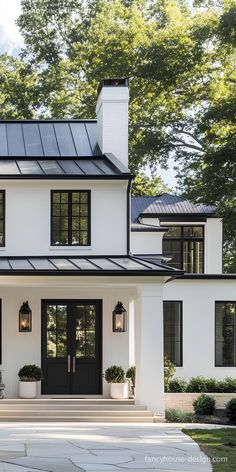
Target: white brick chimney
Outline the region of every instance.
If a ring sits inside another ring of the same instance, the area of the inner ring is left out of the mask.
[[[98,144],[103,154],[108,153],[113,153],[118,160],[125,166],[128,167],[128,108],[129,96],[128,79],[110,79],[108,80],[102,80],[99,86],[98,92],[99,94],[96,108],[98,132]]]

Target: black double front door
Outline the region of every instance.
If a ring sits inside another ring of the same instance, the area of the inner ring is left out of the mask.
[[[42,394],[98,394],[102,393],[102,302],[97,300],[80,300],[74,301],[48,300],[42,302],[42,367],[43,371]]]

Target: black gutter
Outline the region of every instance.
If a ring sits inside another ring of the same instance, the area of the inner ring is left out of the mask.
[[[131,231],[130,228],[131,224],[130,199],[130,195],[131,185],[132,179],[130,179],[127,186],[127,223],[127,255],[130,255],[130,235]]]
[[[236,279],[236,273],[232,274],[228,274],[224,273],[225,274],[186,274],[182,276],[179,278],[188,280],[186,279],[194,280],[192,279],[204,280],[208,279],[211,280],[215,280],[219,279],[221,280]]]

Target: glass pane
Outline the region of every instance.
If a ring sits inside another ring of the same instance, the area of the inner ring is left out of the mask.
[[[182,306],[181,302],[164,302],[163,306],[164,314],[164,352],[167,356],[170,361],[174,363],[178,366],[182,366]]]
[[[80,229],[83,230],[87,230],[88,228],[88,222],[87,218],[82,218],[81,216],[80,221]]]
[[[88,192],[81,192],[80,195],[80,202],[83,203],[87,203],[88,201]]]
[[[195,241],[187,240],[189,241],[184,241],[184,270],[189,273],[202,273],[203,271],[203,242],[201,241]]]
[[[65,330],[67,327],[67,316],[66,307],[64,306],[58,306],[57,309],[57,329],[60,330]]]
[[[180,269],[182,268],[181,251],[181,241],[179,241],[163,240],[163,254],[165,255],[172,256],[172,258],[168,265]]]
[[[87,232],[81,231],[79,234],[79,244],[82,245],[88,245],[88,234]]]
[[[86,325],[87,329],[94,329],[95,331],[95,324],[96,314],[95,307],[94,305],[90,305],[86,307]]]
[[[95,331],[87,331],[86,334],[86,343],[85,347],[86,351],[86,357],[93,358],[95,357]]]
[[[50,358],[56,358],[56,332],[48,331],[47,334],[47,357]]]
[[[222,303],[218,302],[220,303],[216,303],[216,361],[216,365],[220,365],[234,366],[236,362],[235,355],[235,309],[236,305],[233,303]]]
[[[54,191],[52,195],[53,201],[53,203],[60,203],[60,195],[59,191],[58,193],[54,193]]]
[[[85,331],[77,330],[76,333],[76,357],[85,357]]]
[[[61,331],[57,332],[57,358],[63,358],[67,356],[67,333],[66,331],[62,332]]]
[[[169,226],[169,230],[164,234],[164,239],[167,238],[181,238],[181,226]]]
[[[60,195],[61,198],[60,199],[61,203],[68,203],[68,192],[61,192]]]
[[[187,226],[183,228],[183,231],[184,237],[193,238],[203,238],[203,227],[199,226]]]
[[[55,330],[56,328],[56,306],[54,305],[48,305],[47,310],[47,329],[50,330]]]
[[[84,305],[78,306],[80,305],[76,306],[76,329],[84,329],[85,327],[85,317],[86,309]]]

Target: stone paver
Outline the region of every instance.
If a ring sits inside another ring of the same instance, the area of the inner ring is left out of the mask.
[[[172,471],[181,472],[210,472],[212,468],[207,458],[190,437],[182,433],[181,428],[187,425],[155,424],[121,424],[45,423],[0,423],[0,472],[95,472],[133,471],[142,472],[153,471],[168,472]],[[216,428],[216,425],[189,425],[188,427]]]

